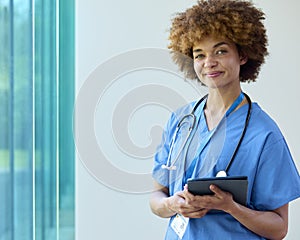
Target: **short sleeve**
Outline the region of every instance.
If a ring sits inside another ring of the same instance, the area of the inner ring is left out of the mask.
[[[167,161],[169,153],[171,143],[172,139],[172,133],[175,131],[176,127],[175,123],[176,121],[175,115],[173,112],[167,123],[163,131],[161,142],[158,146],[154,157],[154,165],[152,173],[152,177],[160,184],[164,186],[169,186],[169,171],[166,169],[162,168],[162,166],[167,164]]]
[[[300,177],[289,150],[283,136],[275,138],[272,134],[267,139],[263,150],[260,157],[251,199],[251,205],[258,210],[273,210],[280,207],[297,198],[300,196]]]

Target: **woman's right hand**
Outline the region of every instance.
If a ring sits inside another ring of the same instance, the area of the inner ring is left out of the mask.
[[[197,207],[190,204],[187,198],[188,197],[185,191],[180,191],[176,193],[173,196],[166,198],[166,204],[167,208],[175,214],[178,213],[184,216],[184,217],[193,218],[200,218],[204,216],[205,216],[208,211],[207,209]]]

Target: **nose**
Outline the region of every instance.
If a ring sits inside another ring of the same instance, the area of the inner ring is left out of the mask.
[[[213,57],[215,56],[209,55],[205,58],[204,65],[204,67],[211,68],[216,66],[217,64],[217,62],[215,58]]]

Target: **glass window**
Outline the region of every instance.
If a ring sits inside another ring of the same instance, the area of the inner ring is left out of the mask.
[[[58,2],[49,0],[0,0],[0,107],[0,240],[21,240],[74,239],[74,148],[72,132],[72,116],[74,100],[74,1],[68,0]]]

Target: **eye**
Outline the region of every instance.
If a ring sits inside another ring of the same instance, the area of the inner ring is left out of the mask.
[[[205,55],[203,54],[198,54],[194,55],[194,57],[195,61],[197,58],[199,60],[205,58]]]
[[[227,53],[227,51],[228,50],[220,49],[216,51],[216,55],[223,55]]]

